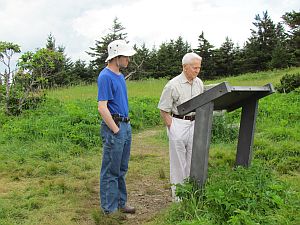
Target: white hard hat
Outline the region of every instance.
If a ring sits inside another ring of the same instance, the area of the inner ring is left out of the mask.
[[[118,56],[131,56],[135,54],[136,52],[131,46],[126,43],[126,41],[122,40],[114,40],[116,41],[112,41],[108,46],[108,56],[105,62],[109,61],[109,60]]]

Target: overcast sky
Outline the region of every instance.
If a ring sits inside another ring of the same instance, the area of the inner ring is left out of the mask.
[[[204,31],[205,36],[212,45],[219,47],[224,42],[226,35],[241,47],[250,35],[250,29],[254,28],[253,24],[255,15],[260,14],[267,10],[270,17],[275,23],[282,21],[281,17],[285,12],[300,11],[300,0],[294,0],[172,0],[56,0],[0,0],[0,41],[9,41],[20,45],[23,52],[32,51],[45,46],[48,35],[52,33],[56,40],[56,45],[64,45],[66,54],[74,60],[80,59],[89,60],[88,55],[84,52],[95,46],[95,41],[106,35],[113,24],[113,20],[116,16],[126,29],[130,43],[140,45],[144,42],[148,48],[159,46],[162,42],[181,37],[196,49],[198,36]]]

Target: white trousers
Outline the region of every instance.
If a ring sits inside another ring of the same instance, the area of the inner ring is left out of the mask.
[[[184,120],[175,118],[172,118],[172,123],[170,127],[167,131],[169,139],[169,144],[170,166],[170,182],[172,185],[172,196],[175,197],[175,188],[174,184],[183,183],[184,179],[188,178],[190,175],[191,158],[192,154],[192,149],[194,130],[194,125],[195,121]]]

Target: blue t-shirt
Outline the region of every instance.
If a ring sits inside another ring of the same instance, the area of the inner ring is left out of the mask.
[[[124,117],[128,117],[128,99],[126,85],[125,80],[123,74],[116,74],[109,69],[108,68],[104,68],[99,74],[97,84],[98,82],[98,101],[108,101],[108,108],[111,114],[119,114]]]

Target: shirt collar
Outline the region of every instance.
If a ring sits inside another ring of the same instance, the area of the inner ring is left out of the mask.
[[[184,73],[182,72],[180,75],[180,83],[189,83],[189,82],[186,77]]]

